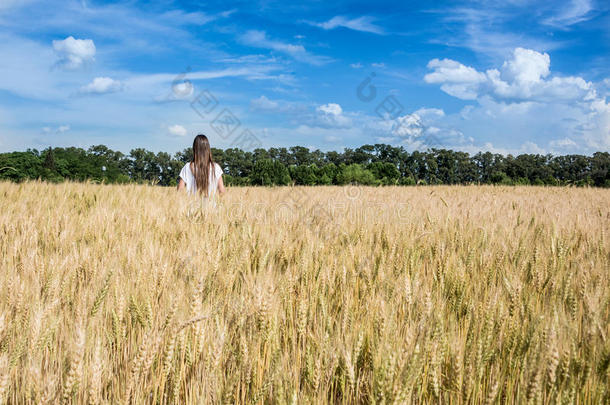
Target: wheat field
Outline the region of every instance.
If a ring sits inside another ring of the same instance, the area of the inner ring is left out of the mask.
[[[3,403],[177,404],[224,403],[485,403],[588,404],[609,403],[610,355],[610,189],[476,186],[388,187],[233,188],[213,206],[166,188],[139,185],[51,184],[29,182],[20,184],[0,183],[0,398]]]

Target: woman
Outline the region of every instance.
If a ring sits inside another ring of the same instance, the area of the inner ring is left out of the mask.
[[[193,159],[182,168],[180,175],[178,186],[178,190],[182,190],[186,188],[187,192],[193,194],[197,192],[206,197],[213,197],[218,190],[219,195],[225,192],[222,176],[223,172],[221,167],[213,161],[212,155],[208,139],[205,135],[200,134],[195,137],[193,144]]]

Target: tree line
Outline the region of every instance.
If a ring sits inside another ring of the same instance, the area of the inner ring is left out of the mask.
[[[576,154],[559,156],[534,154],[504,155],[487,152],[480,152],[472,156],[465,152],[442,149],[408,152],[404,148],[383,144],[345,148],[342,152],[313,150],[303,147],[258,149],[247,151],[235,148],[225,149],[212,148],[214,158],[224,169],[225,183],[229,185],[340,185],[357,183],[367,185],[464,184],[543,185],[565,185],[610,187],[610,153],[597,152],[590,156]],[[103,145],[97,145],[86,149],[73,147],[5,153],[0,154],[0,179],[19,181],[34,179],[56,182],[65,180],[110,183],[144,182],[166,186],[176,186],[181,167],[192,158],[192,150],[188,148],[174,154],[163,152],[155,153],[142,148],[132,149],[128,155],[118,151],[114,151]]]

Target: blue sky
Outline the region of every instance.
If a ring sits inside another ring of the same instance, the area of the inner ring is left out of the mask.
[[[113,2],[82,0],[0,0],[0,151],[101,144],[126,152],[135,147],[174,152],[189,146],[195,133],[206,133],[214,146],[244,148],[301,145],[326,151],[377,143],[399,144],[410,150],[441,146],[475,153],[481,149],[501,153],[587,153],[610,150],[610,15],[607,3],[590,0],[556,2],[521,0],[449,2],[339,1],[331,2],[235,1],[141,1]]]

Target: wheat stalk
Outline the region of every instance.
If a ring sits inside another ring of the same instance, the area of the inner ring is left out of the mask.
[[[455,186],[361,188],[355,200],[337,187],[232,188],[216,209],[208,209],[199,222],[190,222],[182,208],[192,206],[185,196],[161,187],[29,182],[18,184],[0,182],[0,399],[6,403],[181,403],[322,403],[524,403],[607,403],[607,365],[609,273],[610,189]]]

